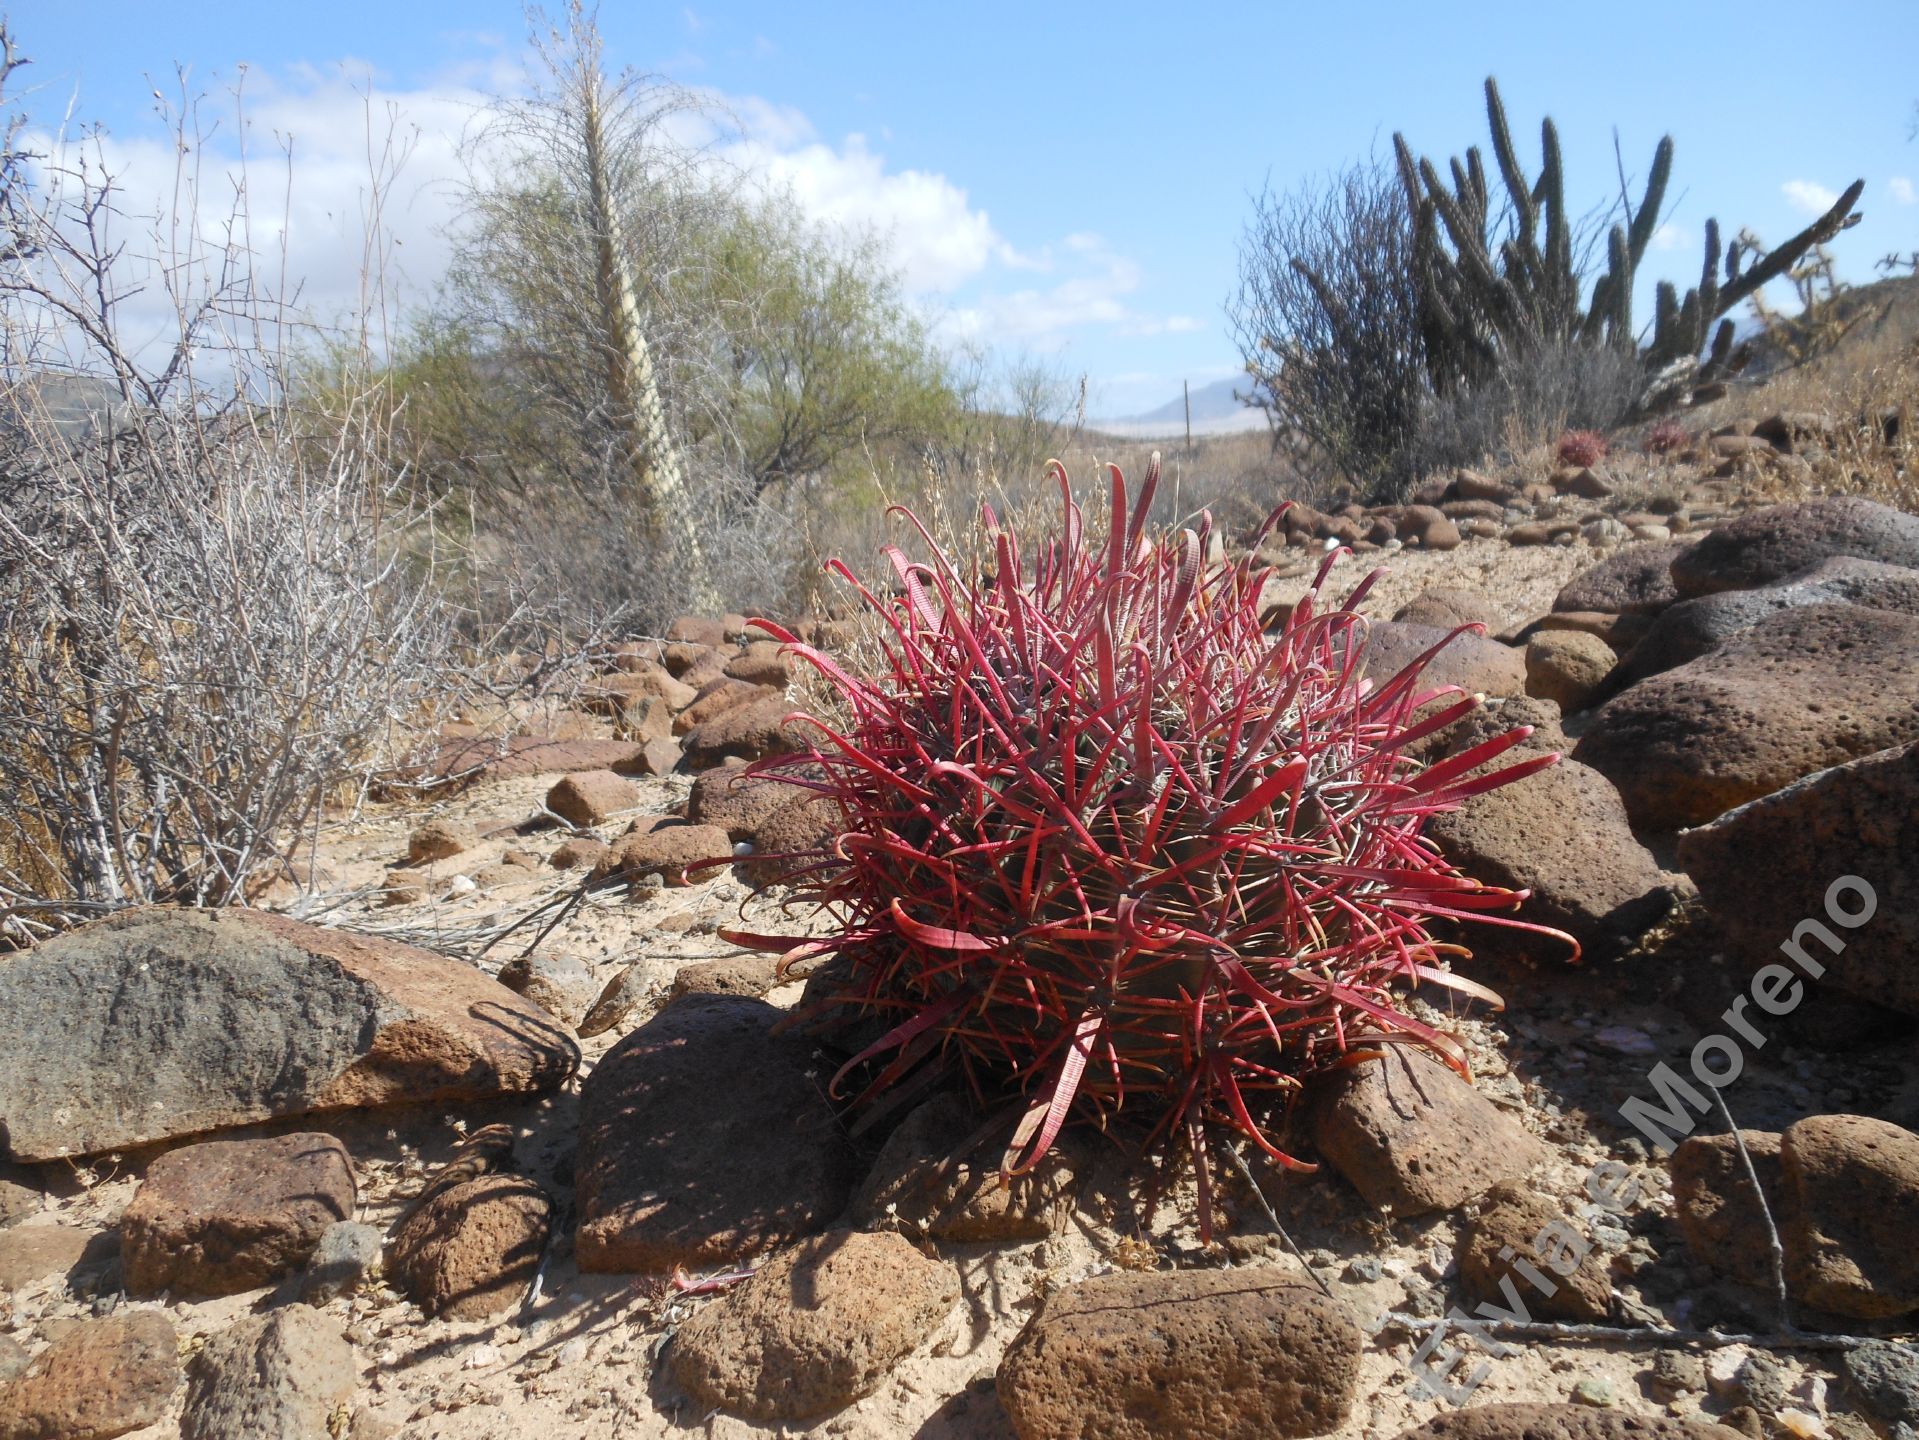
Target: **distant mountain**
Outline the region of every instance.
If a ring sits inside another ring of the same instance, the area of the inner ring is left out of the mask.
[[[1196,435],[1265,428],[1264,412],[1244,406],[1235,397],[1235,390],[1244,391],[1250,383],[1245,375],[1235,375],[1191,390],[1192,429]],[[1147,412],[1123,418],[1094,422],[1095,428],[1110,434],[1143,438],[1183,435],[1186,416],[1185,397],[1179,396]]]

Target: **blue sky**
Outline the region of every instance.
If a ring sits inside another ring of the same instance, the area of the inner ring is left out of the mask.
[[[1843,275],[1867,281],[1878,255],[1919,248],[1919,143],[1909,139],[1919,87],[1919,0],[1787,4],[1617,3],[1597,8],[1540,4],[1091,5],[1075,3],[634,5],[608,2],[600,15],[610,61],[656,70],[726,98],[748,129],[742,156],[766,164],[825,219],[883,227],[914,293],[948,332],[1088,375],[1096,414],[1131,414],[1238,368],[1222,315],[1250,193],[1266,182],[1287,190],[1375,147],[1385,154],[1395,128],[1437,160],[1485,140],[1480,81],[1496,74],[1523,149],[1536,156],[1539,116],[1557,120],[1576,202],[1596,206],[1614,192],[1613,127],[1636,177],[1664,132],[1678,145],[1667,232],[1646,269],[1684,282],[1697,274],[1704,218],[1775,241],[1802,226],[1820,195],[1865,177],[1865,221],[1836,246]],[[32,67],[26,107],[44,125],[66,109],[108,125],[132,175],[148,175],[164,156],[150,92],[183,62],[216,109],[244,63],[257,152],[269,131],[295,136],[289,250],[322,304],[352,275],[341,227],[364,187],[365,109],[397,115],[412,152],[388,212],[404,281],[419,294],[436,278],[462,127],[488,92],[516,85],[526,29],[518,5],[498,0],[167,5],[100,0],[32,0],[11,16]]]

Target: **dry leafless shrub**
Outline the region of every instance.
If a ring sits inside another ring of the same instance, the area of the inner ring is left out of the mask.
[[[397,543],[409,521],[386,482],[375,406],[351,402],[320,414],[296,410],[284,385],[298,320],[256,276],[242,186],[233,210],[209,220],[198,202],[198,128],[187,105],[177,125],[181,171],[171,214],[133,216],[100,136],[54,141],[44,158],[7,167],[13,238],[0,259],[0,939],[17,943],[104,908],[160,901],[213,905],[239,902],[272,865],[282,864],[432,689],[449,632],[440,607]]]

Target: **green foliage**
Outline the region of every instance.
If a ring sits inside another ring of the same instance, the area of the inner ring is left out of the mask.
[[[708,195],[662,198],[673,209],[671,254],[635,245],[668,420],[688,450],[739,478],[749,496],[801,477],[841,478],[868,444],[944,431],[959,404],[942,356],[909,306],[874,237],[846,237],[809,223],[784,196],[749,201]],[[594,382],[594,332],[580,311],[586,297],[559,197],[551,186],[531,185],[483,197],[439,305],[418,321],[394,369],[418,463],[433,479],[523,495],[539,484],[591,482],[613,437],[601,426]]]
[[[709,265],[695,275],[703,304],[719,322],[727,365],[725,395],[731,442],[756,491],[787,480],[837,472],[866,445],[941,432],[953,419],[956,396],[923,322],[907,306],[875,236],[844,238],[808,224],[789,201],[767,200],[738,207],[718,234]]]

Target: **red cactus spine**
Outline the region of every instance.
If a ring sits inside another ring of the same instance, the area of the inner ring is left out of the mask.
[[[1425,980],[1497,999],[1442,969],[1449,952],[1425,927],[1434,918],[1525,924],[1495,915],[1523,897],[1459,876],[1420,835],[1427,817],[1554,763],[1553,755],[1482,771],[1529,732],[1522,728],[1423,769],[1406,751],[1479,704],[1453,687],[1421,689],[1421,661],[1377,685],[1362,676],[1367,622],[1352,609],[1376,575],[1337,608],[1321,610],[1318,595],[1338,551],[1277,634],[1261,629],[1263,570],[1205,566],[1211,520],[1162,544],[1146,532],[1157,466],[1129,516],[1123,477],[1112,467],[1110,528],[1093,541],[1059,466],[1065,521],[1029,569],[1016,537],[986,513],[991,571],[965,576],[920,527],[929,563],[888,548],[898,598],[881,599],[832,561],[887,626],[887,674],[871,680],[780,634],[836,687],[852,718],[843,733],[821,723],[814,752],[764,761],[761,768],[833,797],[844,815],[838,849],[799,877],[799,893],[835,915],[836,933],[814,942],[732,932],[735,942],[789,951],[785,965],[836,955],[851,963],[845,1002],[888,1028],[834,1079],[866,1073],[872,1097],[923,1066],[944,1067],[988,1101],[1012,1097],[1022,1110],[1004,1161],[1009,1173],[1035,1165],[1071,1117],[1106,1126],[1136,1115],[1149,1145],[1191,1153],[1205,1217],[1208,1132],[1237,1133],[1289,1167],[1258,1115],[1295,1096],[1303,1078],[1387,1041],[1427,1045],[1465,1072],[1458,1043],[1395,1008],[1395,992]]]

